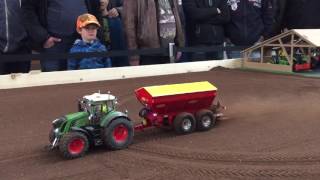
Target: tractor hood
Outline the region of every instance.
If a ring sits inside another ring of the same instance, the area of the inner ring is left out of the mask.
[[[78,112],[70,114],[69,114],[65,116],[68,121],[73,120],[80,119],[86,117],[90,116],[89,115],[87,112]]]

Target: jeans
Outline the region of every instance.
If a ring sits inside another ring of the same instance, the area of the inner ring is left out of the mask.
[[[149,55],[145,56],[140,56],[140,65],[146,65],[159,64],[163,64],[170,63],[170,58],[168,56],[158,55]]]
[[[122,24],[121,19],[117,17],[118,18],[109,18],[108,21],[110,29],[111,51],[112,50],[125,50],[127,49],[125,37],[124,39],[124,33]],[[118,56],[116,57],[112,57],[112,66],[117,67],[125,66],[129,66],[128,56]]]
[[[215,60],[219,60],[223,59],[223,52],[219,52],[217,51],[215,52],[199,52],[193,53],[192,57],[192,61],[200,61]]]

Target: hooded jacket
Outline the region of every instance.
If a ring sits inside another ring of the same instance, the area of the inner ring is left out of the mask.
[[[93,69],[98,68],[111,67],[111,62],[110,58],[98,57],[89,57],[91,58],[73,59],[68,59],[68,70],[87,69]],[[82,40],[78,39],[79,40],[76,40],[73,46],[70,50],[70,53],[77,53],[96,52],[107,52],[107,51],[106,47],[102,44],[101,44],[99,40],[96,40],[91,43],[88,43]]]
[[[27,37],[27,34],[22,22],[21,0],[0,0],[0,52],[3,53],[12,53],[20,49],[21,48],[26,46],[25,42]]]
[[[230,39],[232,44],[243,46],[248,46],[252,45],[259,40],[261,36],[265,37],[269,36],[272,30],[273,20],[273,10],[272,3],[268,0],[227,0],[228,5],[230,9],[231,19],[230,23],[226,26],[226,30],[228,38]]]

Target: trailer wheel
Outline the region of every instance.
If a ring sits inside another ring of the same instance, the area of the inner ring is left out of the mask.
[[[106,147],[112,150],[118,150],[123,149],[127,147],[131,144],[133,140],[133,136],[134,132],[133,131],[133,127],[132,122],[124,118],[118,118],[114,120],[105,128],[104,135],[104,143]]]
[[[181,134],[188,134],[193,132],[195,128],[196,123],[195,119],[193,115],[189,113],[184,112],[182,113],[181,113],[175,117],[173,125],[174,125],[174,130],[175,128],[176,133]]]
[[[69,132],[62,137],[59,143],[59,149],[63,157],[69,159],[77,158],[83,156],[87,151],[89,147],[89,142],[87,137],[83,133],[77,132]]]
[[[210,129],[214,126],[215,126],[216,122],[216,117],[213,113],[212,111],[205,109],[201,110],[196,113],[197,126],[197,130],[200,131],[206,131]]]

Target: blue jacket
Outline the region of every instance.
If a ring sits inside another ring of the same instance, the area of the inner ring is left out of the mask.
[[[273,11],[272,2],[269,0],[227,0],[230,10],[231,18],[231,22],[227,25],[226,32],[227,36],[233,44],[238,45],[244,45],[242,46],[252,45],[259,40],[260,36],[268,37],[272,31],[273,21]]]
[[[111,67],[111,62],[110,58],[96,57],[89,57],[91,58],[75,59],[68,59],[68,70],[85,69],[93,69],[98,68]],[[76,40],[72,48],[70,49],[70,53],[74,53],[93,52],[107,52],[107,51],[106,47],[102,44],[101,44],[99,40],[96,40],[92,43],[87,43],[82,40],[78,39],[79,40]]]

